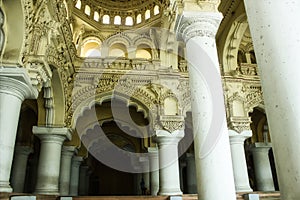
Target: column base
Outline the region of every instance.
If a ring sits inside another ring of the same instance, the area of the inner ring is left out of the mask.
[[[241,187],[236,187],[236,192],[253,192],[253,191],[250,187],[246,186],[239,186]]]
[[[56,196],[60,195],[58,191],[59,190],[50,190],[36,189],[34,193],[37,194],[48,195],[52,195]]]
[[[13,190],[9,183],[10,182],[4,181],[0,181],[0,192],[9,193],[11,193]]]
[[[167,195],[167,196],[182,195],[183,194],[181,190],[179,189],[167,189],[165,190],[159,191],[158,195]]]

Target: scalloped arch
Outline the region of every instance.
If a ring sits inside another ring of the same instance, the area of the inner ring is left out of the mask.
[[[144,118],[149,118],[150,122],[152,117],[151,109],[144,104],[139,100],[133,97],[127,98],[126,95],[118,93],[114,93],[110,91],[110,92],[101,93],[91,97],[87,98],[77,106],[74,110],[74,111],[71,123],[71,127],[74,128],[79,117],[83,116],[84,112],[91,109],[94,105],[99,104],[100,106],[103,102],[113,99],[111,98],[116,98],[124,102],[129,106],[134,106],[137,110],[137,112],[142,112],[144,116]]]

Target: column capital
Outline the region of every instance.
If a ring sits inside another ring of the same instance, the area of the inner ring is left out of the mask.
[[[251,151],[254,152],[267,152],[267,154],[269,150],[272,146],[272,145],[271,143],[267,143],[257,142],[259,143],[254,143],[251,147]]]
[[[76,151],[76,146],[63,146],[62,149],[62,155],[71,156],[73,156]]]
[[[72,161],[72,165],[76,166],[80,166],[81,162],[83,162],[83,157],[79,156],[73,156]]]
[[[158,118],[160,119],[156,121],[155,126],[154,125],[155,130],[165,130],[169,132],[174,132],[176,130],[184,130],[185,124],[184,116],[180,116],[174,115],[170,116],[166,115],[163,115]]]
[[[230,140],[230,144],[244,144],[244,141],[249,138],[252,137],[252,131],[243,131],[240,133],[237,132],[233,130],[229,130],[228,132]]]
[[[17,145],[15,147],[15,153],[17,154],[21,154],[27,156],[31,153],[33,153],[33,148],[29,146],[25,146]]]
[[[183,13],[179,16],[175,25],[175,29],[177,34],[177,38],[180,40],[182,39],[186,42],[190,39],[196,37],[206,37],[214,39],[218,30],[221,21],[223,17],[221,13],[217,12],[209,12],[189,11],[183,11]]]
[[[42,127],[34,126],[32,130],[34,135],[38,136],[41,140],[41,142],[58,142],[60,145],[66,139],[71,140],[72,136],[71,135],[70,129],[62,127],[63,128],[46,127]]]
[[[251,122],[252,122],[250,117],[230,117],[228,121],[229,121],[228,124],[228,128],[237,132],[238,133],[242,133],[244,131],[249,131],[251,130],[250,126]]]
[[[0,66],[0,92],[1,92],[13,95],[20,99],[22,101],[25,99],[36,99],[38,95],[38,90],[34,87],[31,84],[30,79],[25,69],[21,68],[14,67],[7,67],[1,68]]]
[[[148,147],[148,154],[150,158],[158,158],[158,154],[159,150],[158,152],[158,147]]]
[[[184,130],[176,130],[170,133],[170,132],[163,130],[156,130],[155,141],[157,141],[158,145],[167,144],[172,144],[177,145],[180,140],[184,137]]]

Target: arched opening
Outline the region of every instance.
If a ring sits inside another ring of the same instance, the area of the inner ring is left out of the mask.
[[[110,24],[110,16],[106,14],[107,15],[103,15],[102,22],[104,24]]]
[[[95,38],[88,38],[83,41],[83,43],[81,51],[81,57],[101,57],[101,41],[99,39]]]
[[[99,22],[100,17],[98,12],[96,10],[94,13],[94,20],[98,22]]]
[[[143,112],[138,111],[136,107],[129,105],[122,100],[114,98],[103,102],[100,104],[96,104],[84,111],[80,117],[76,121],[76,129],[83,145],[89,150],[89,155],[85,162],[91,171],[89,183],[88,195],[139,195],[139,178],[141,174],[139,170],[142,161],[138,159],[141,154],[146,153],[146,148],[149,144],[148,135],[147,128],[149,121],[145,116]]]
[[[113,44],[109,49],[109,56],[114,57],[125,57],[129,56],[127,54],[127,49],[125,45],[120,43],[115,43],[117,44]]]
[[[136,52],[136,58],[140,58],[151,59],[152,57],[152,50],[148,45],[144,44],[139,44],[141,45],[138,45]]]
[[[118,15],[114,17],[114,24],[117,25],[121,25],[122,21],[120,16]]]
[[[154,15],[158,15],[160,13],[160,9],[158,5],[157,4],[154,8]]]
[[[85,8],[84,13],[89,16],[90,16],[91,12],[91,9],[89,5],[86,5]]]
[[[75,7],[78,9],[81,9],[81,0],[77,0],[76,5],[75,3]]]
[[[142,22],[142,15],[140,14],[138,14],[136,18],[136,23],[139,24]]]
[[[131,16],[127,16],[125,21],[125,25],[130,26],[134,25],[133,24],[133,18]]]
[[[145,15],[145,20],[150,19],[151,18],[151,14],[150,10],[146,10]]]

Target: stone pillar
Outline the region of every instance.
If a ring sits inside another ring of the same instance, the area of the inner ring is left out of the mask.
[[[300,148],[300,127],[299,123],[300,113],[300,87],[295,87],[299,82],[300,67],[299,69],[300,58],[299,54],[300,50],[300,42],[299,38],[300,32],[300,25],[297,20],[300,19],[300,2],[291,0],[279,1],[244,0],[247,16],[252,37],[260,75],[269,128],[271,133],[271,137],[275,161],[277,168],[278,178],[281,194],[281,198],[285,200],[291,200],[300,199],[300,172],[299,174],[300,164],[299,156]]]
[[[22,102],[25,98],[36,98],[38,95],[38,91],[32,87],[30,80],[25,69],[17,68],[10,68],[0,67],[0,132],[0,153],[1,157],[0,162],[0,192],[12,192],[12,189],[9,183],[10,176],[13,158],[14,153],[14,149],[17,131],[20,109]]]
[[[222,14],[215,12],[187,11],[183,11],[176,25],[178,37],[184,39],[186,45],[186,49],[190,84],[193,120],[193,130],[195,137],[194,142],[196,169],[198,186],[198,198],[208,200],[222,199],[231,200],[235,200],[236,198],[231,156],[227,125],[225,111],[223,91],[222,84],[215,40],[215,36],[222,18]]]
[[[158,152],[158,148],[156,147],[149,147],[148,150],[148,152],[150,160],[150,186],[151,190],[150,191],[152,196],[156,196],[158,194],[159,188],[159,165]]]
[[[81,165],[80,167],[79,178],[79,185],[78,194],[81,196],[87,196],[89,193],[89,179],[91,171],[89,170],[89,166],[85,165]]]
[[[269,151],[271,147],[271,143],[265,144],[267,143],[255,143],[251,150],[253,157],[253,158],[255,173],[256,184],[258,191],[275,191],[275,189],[273,179],[271,166],[269,160]]]
[[[60,195],[65,196],[69,195],[70,182],[71,168],[71,164],[72,158],[74,154],[76,147],[74,146],[63,146],[61,156],[60,172],[60,176],[59,189]]]
[[[188,153],[186,155],[187,174],[187,192],[190,194],[197,194],[197,183],[196,174],[195,159],[194,154]]]
[[[71,135],[68,128],[57,128],[41,127],[33,126],[33,133],[40,138],[41,145],[39,159],[37,177],[37,181],[35,191],[35,193],[40,194],[44,194],[59,195],[59,180],[60,166],[62,145],[65,139],[71,139]]]
[[[150,177],[149,170],[150,172],[149,165],[149,159],[145,157],[141,157],[140,159],[142,170],[143,168],[143,172],[142,177],[143,177],[146,189],[146,193],[147,195],[147,191],[151,190],[150,189]]]
[[[249,192],[253,191],[250,186],[249,181],[247,166],[244,147],[244,143],[246,139],[251,137],[253,132],[249,131],[244,131],[241,133],[237,133],[237,132],[233,130],[229,130],[229,134],[231,150],[232,159],[234,176],[236,192]]]
[[[22,193],[24,190],[24,186],[26,174],[27,164],[29,154],[33,152],[32,148],[28,146],[16,146],[14,156],[13,166],[12,170],[11,183],[13,190],[13,192],[18,193]]]
[[[70,188],[70,195],[73,196],[78,196],[79,177],[79,172],[81,163],[83,160],[83,158],[79,156],[73,156],[72,161],[71,173]]]
[[[176,130],[171,133],[167,131],[163,130],[156,130],[156,139],[159,149],[159,178],[160,182],[159,189],[159,195],[182,195],[182,191],[180,189],[179,171],[178,154],[178,144],[180,140],[184,137],[184,130]]]

